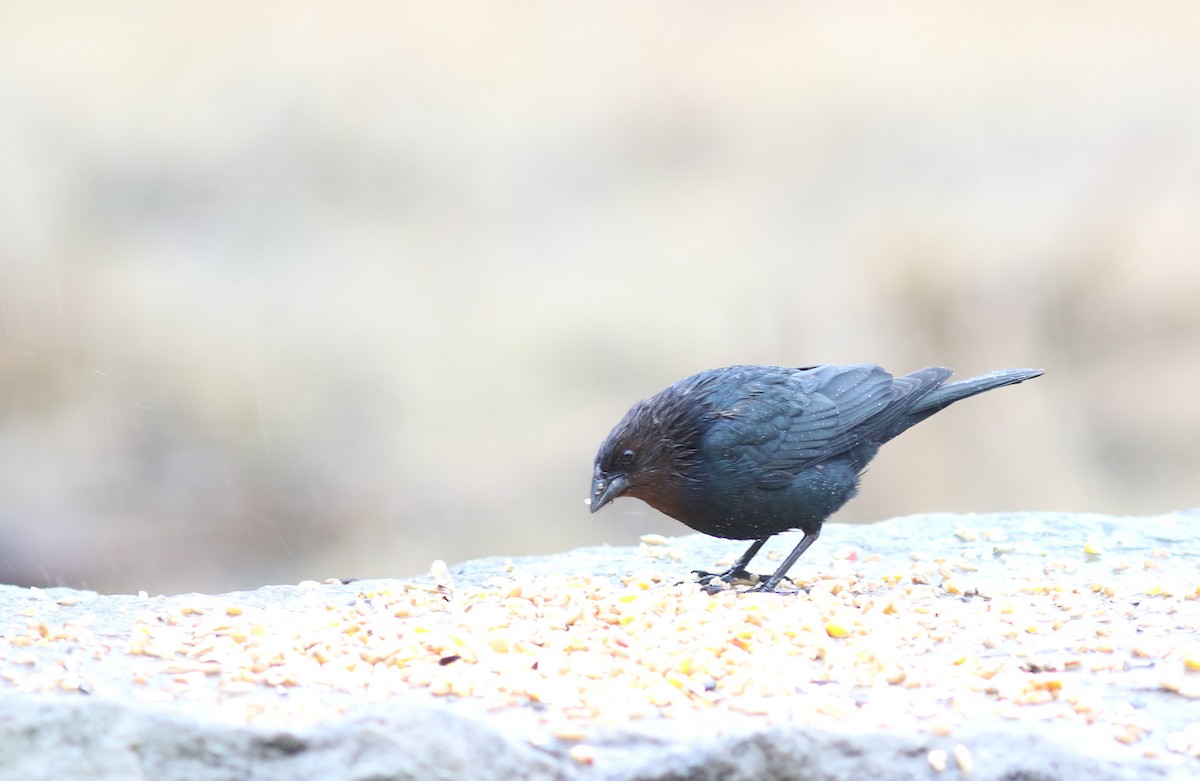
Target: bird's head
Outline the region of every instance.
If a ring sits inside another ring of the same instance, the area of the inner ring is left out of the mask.
[[[689,482],[689,462],[695,455],[699,434],[693,408],[669,390],[635,404],[603,442],[596,456],[589,503],[591,512],[595,512],[622,495],[634,496],[669,514],[674,495]]]

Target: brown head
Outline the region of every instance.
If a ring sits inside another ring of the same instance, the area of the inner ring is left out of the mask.
[[[622,495],[639,498],[666,514],[678,518],[683,500],[694,482],[695,464],[707,404],[683,381],[633,406],[602,443],[596,457],[590,497],[590,509],[593,513]]]

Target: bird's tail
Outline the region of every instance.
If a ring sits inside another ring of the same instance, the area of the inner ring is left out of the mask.
[[[985,375],[941,386],[919,400],[909,411],[909,415],[920,418],[927,417],[953,403],[973,395],[1004,386],[1016,384],[1043,375],[1044,369],[1007,369],[995,371]]]

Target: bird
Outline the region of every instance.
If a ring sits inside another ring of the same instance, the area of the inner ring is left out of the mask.
[[[771,536],[798,529],[804,536],[773,574],[750,589],[772,593],[798,559],[818,539],[824,521],[857,493],[861,475],[884,443],[955,402],[1000,387],[1020,383],[1044,374],[1041,369],[1006,369],[947,384],[953,370],[933,365],[897,378],[876,364],[803,366],[737,365],[702,371],[634,404],[601,443],[596,455],[589,503],[592,514],[622,496],[634,497],[699,532],[721,538],[753,542],[729,569],[719,573],[695,572],[708,591],[719,590],[717,580],[727,583],[752,577],[746,567]]]

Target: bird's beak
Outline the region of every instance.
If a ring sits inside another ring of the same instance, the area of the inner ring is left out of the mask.
[[[590,511],[594,513],[604,506],[625,493],[630,486],[629,481],[625,475],[618,475],[608,479],[598,476],[593,480],[590,504]]]

